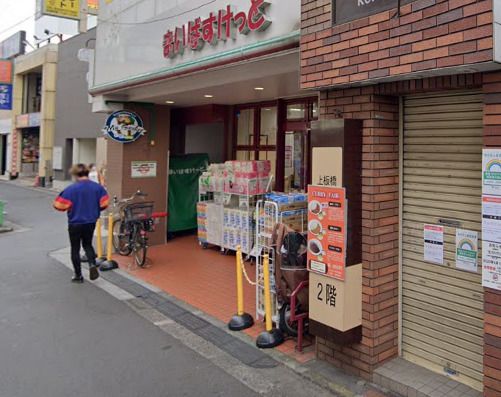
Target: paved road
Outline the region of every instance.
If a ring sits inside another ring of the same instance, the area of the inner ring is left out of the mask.
[[[65,215],[55,213],[50,206],[53,195],[47,192],[18,187],[6,182],[0,182],[0,200],[7,201],[8,220],[29,229],[22,232],[0,235],[0,397],[88,397],[225,396],[256,396],[254,392],[212,363],[133,312],[129,307],[88,282],[81,286],[70,284],[71,272],[49,257],[48,252],[68,246]]]

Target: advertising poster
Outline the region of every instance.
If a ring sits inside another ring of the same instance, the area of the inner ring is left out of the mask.
[[[133,161],[131,164],[131,178],[142,178],[157,177],[157,161]]]
[[[501,290],[501,244],[493,242],[483,241],[482,246],[482,286],[498,290]]]
[[[482,166],[482,193],[485,195],[501,195],[501,149],[483,149]]]
[[[456,229],[456,268],[472,272],[477,272],[478,268],[478,233],[474,231],[458,229]]]
[[[12,110],[12,85],[8,84],[0,84],[0,110]]]
[[[13,71],[12,62],[9,60],[0,60],[0,83],[3,84],[11,84],[12,82],[12,77]]]
[[[425,224],[424,227],[424,260],[435,264],[444,265],[444,226]]]
[[[345,189],[341,188],[318,186],[309,186],[308,193],[308,270],[341,280],[345,280],[346,246],[346,235],[347,215],[346,206]]]

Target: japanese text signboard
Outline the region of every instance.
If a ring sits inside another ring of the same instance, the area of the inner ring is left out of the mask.
[[[346,235],[347,215],[346,206],[345,189],[341,188],[314,186],[309,186],[308,193],[308,266],[310,271],[321,274],[341,280],[345,279],[346,250]]]
[[[131,161],[131,178],[152,178],[157,176],[157,161]]]
[[[501,290],[501,149],[484,149],[482,163],[482,268],[482,286]]]
[[[0,60],[0,83],[3,84],[11,84],[12,82],[12,78],[13,70],[12,61],[8,60]]]
[[[42,15],[47,15],[71,19],[80,19],[80,0],[42,0],[42,8],[41,6]]]
[[[394,8],[398,7],[399,1],[397,0],[333,0],[333,10],[334,16],[333,20],[337,23],[342,23],[358,19]],[[412,2],[413,0],[401,0],[399,4],[403,5]]]
[[[165,58],[172,58],[184,54],[185,50],[197,51],[202,49],[205,44],[215,46],[219,41],[235,40],[238,34],[247,35],[252,32],[260,31],[264,31],[271,25],[271,21],[266,15],[266,10],[270,5],[270,1],[260,0],[249,0],[249,9],[236,11],[231,5],[227,5],[224,9],[211,12],[206,17],[198,17],[180,26],[167,30],[163,38],[163,54]]]
[[[0,110],[12,110],[12,85],[8,84],[0,84]]]

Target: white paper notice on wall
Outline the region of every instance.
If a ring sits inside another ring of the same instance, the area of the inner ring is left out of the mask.
[[[498,290],[501,290],[501,244],[487,241],[483,240],[482,245],[482,286]]]
[[[444,226],[425,224],[424,227],[424,260],[435,264],[444,265]]]
[[[474,231],[460,229],[456,229],[456,248],[455,252],[456,256],[456,268],[467,271],[473,272],[477,272],[478,268],[478,232]]]
[[[63,169],[62,160],[63,156],[63,152],[62,147],[58,146],[54,146],[53,149],[53,169],[57,170],[61,170]]]
[[[482,193],[488,195],[501,195],[501,149],[483,149],[482,166]]]
[[[501,197],[484,195],[482,198],[482,237],[483,241],[488,241],[492,242],[501,243]]]

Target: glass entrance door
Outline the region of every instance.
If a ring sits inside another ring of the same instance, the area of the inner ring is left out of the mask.
[[[285,131],[285,137],[284,186],[284,192],[294,191],[305,191],[308,181],[308,177],[307,173],[308,167],[308,133],[305,129],[301,131]]]

